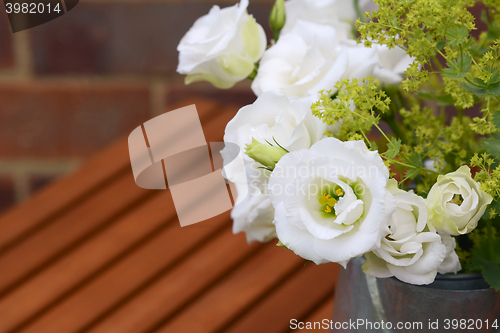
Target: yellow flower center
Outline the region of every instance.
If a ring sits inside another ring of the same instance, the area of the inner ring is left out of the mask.
[[[332,208],[337,202],[337,200],[336,199],[331,197],[332,196],[324,192],[323,196],[319,197],[319,203],[322,205],[326,205],[325,211],[326,213],[330,213],[332,212]]]
[[[461,194],[455,194],[451,200],[449,202],[453,203],[459,206],[461,206],[461,203],[462,205],[464,199],[463,198]]]

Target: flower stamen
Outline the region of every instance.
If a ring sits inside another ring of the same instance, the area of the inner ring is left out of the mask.
[[[325,193],[324,194],[324,195],[319,198],[319,203],[322,205],[328,204],[328,202],[331,197],[329,194]]]
[[[319,200],[320,205],[326,205],[326,207],[324,211],[327,213],[329,213],[333,212],[333,208],[337,202],[337,199],[333,198],[330,194],[326,193],[323,194],[323,195],[319,197],[318,202]]]
[[[456,206],[461,206],[461,203],[462,205],[464,199],[463,198],[461,194],[454,194],[453,198],[448,202],[458,205]]]

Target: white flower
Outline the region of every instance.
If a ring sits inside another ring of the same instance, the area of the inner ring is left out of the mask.
[[[446,246],[446,256],[445,258],[438,268],[438,273],[442,274],[451,273],[456,273],[461,270],[461,267],[458,255],[455,253],[456,243],[455,239],[449,235],[439,232],[437,233],[440,234],[442,243]]]
[[[257,75],[252,83],[252,89],[257,96],[267,91],[275,91],[293,98],[302,99],[310,102],[318,99],[320,90],[332,90],[337,81],[347,78],[354,78],[361,79],[367,76],[372,76],[381,80],[381,82],[391,84],[400,82],[404,71],[411,62],[411,58],[403,51],[398,49],[389,50],[384,46],[375,45],[371,48],[367,48],[353,40],[347,40],[340,42],[335,42],[338,33],[332,26],[298,20],[290,32],[282,35],[276,44],[269,48],[262,57]]]
[[[397,47],[390,49],[385,45],[373,44],[372,48],[377,49],[378,57],[378,64],[374,67],[372,77],[379,79],[382,83],[389,84],[399,84],[404,76],[404,73],[411,63],[413,62],[414,58],[410,57],[405,51]]]
[[[339,47],[335,42],[336,31],[333,27],[301,21],[295,25],[291,33],[281,36],[277,43],[265,52],[260,64],[258,72],[252,84],[252,89],[257,96],[267,91],[274,91],[296,98],[312,96],[316,96],[321,89],[332,89],[336,82],[341,79],[346,70],[348,64],[347,51]]]
[[[389,223],[390,232],[383,238],[381,247],[365,254],[366,260],[362,267],[366,274],[382,278],[394,276],[405,282],[419,285],[432,283],[438,271],[443,272],[447,269],[447,272],[454,271],[456,267],[452,253],[456,256],[454,252],[454,240],[446,239],[447,246],[443,244],[441,236],[435,232],[424,232],[428,217],[425,205],[425,200],[411,191],[407,192],[398,189],[396,180],[391,179],[386,187],[394,196],[397,208],[395,212],[391,217]],[[450,260],[445,263],[445,259]]]
[[[233,226],[233,233],[245,232],[248,244],[253,241],[266,242],[277,237],[274,225],[272,223],[274,216],[274,209],[270,201],[269,195],[258,190],[258,187],[250,187],[250,194],[248,191],[248,184],[236,184],[236,189],[238,193],[238,197],[243,199],[234,206],[231,212],[231,217],[234,221]],[[239,193],[248,193],[245,195],[240,195]]]
[[[179,64],[177,70],[180,74],[187,74],[186,84],[198,81],[208,81],[220,88],[230,88],[237,82],[243,80],[253,72],[255,63],[261,58],[267,44],[264,30],[246,10],[248,5],[248,0],[242,0],[239,5],[221,9],[217,6],[212,7],[208,14],[198,19],[182,39],[177,49],[179,53]]]
[[[237,185],[238,195],[235,207],[232,212],[233,224],[233,233],[246,232],[248,242],[255,240],[263,242],[275,237],[275,228],[273,224],[274,209],[271,204],[267,191],[267,185],[270,172],[261,168],[262,166],[243,153],[244,147],[254,139],[262,143],[278,143],[289,151],[309,148],[313,144],[321,139],[326,127],[319,119],[313,116],[308,106],[300,101],[291,101],[286,97],[270,92],[262,95],[252,104],[242,108],[228,124],[225,131],[224,141],[233,143],[240,147],[239,157],[228,164],[224,167],[225,177]],[[229,160],[229,155],[223,150],[221,154],[225,160]]]
[[[362,141],[343,142],[333,138],[325,138],[312,146],[309,150],[302,150],[290,153],[281,158],[271,175],[268,188],[272,203],[276,210],[274,222],[279,240],[286,246],[298,255],[317,264],[328,262],[337,262],[345,266],[350,258],[359,256],[380,246],[381,239],[388,233],[388,221],[395,208],[392,196],[386,188],[389,173],[379,154],[368,150]]]
[[[286,14],[286,22],[281,32],[282,35],[291,31],[295,25],[299,20],[329,25],[335,28],[338,33],[336,37],[338,41],[344,40],[351,37],[357,15],[353,0],[290,0],[285,2]],[[370,0],[361,0],[359,5],[361,12],[374,10],[378,7]]]
[[[428,194],[427,201],[427,209],[429,213],[429,226],[455,236],[468,233],[475,229],[479,220],[484,213],[487,207],[492,201],[492,196],[480,189],[480,184],[472,179],[470,170],[468,166],[462,166],[457,171],[444,175],[440,175]]]

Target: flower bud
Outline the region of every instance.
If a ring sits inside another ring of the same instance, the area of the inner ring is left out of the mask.
[[[430,229],[435,229],[443,231],[450,235],[456,236],[466,234],[474,230],[477,226],[478,222],[493,199],[491,195],[481,190],[481,185],[472,179],[471,172],[468,166],[462,166],[457,171],[443,175],[438,176],[437,181],[432,187],[427,197],[426,202],[429,218],[428,224]]]
[[[274,40],[277,41],[281,30],[285,24],[286,18],[286,16],[284,0],[276,0],[272,8],[269,19],[269,23],[270,27],[273,32],[274,36]]]
[[[252,143],[246,145],[245,149],[246,151],[246,155],[270,169],[274,169],[275,165],[284,155],[288,153],[285,149],[279,147],[261,143],[254,138],[252,138]]]

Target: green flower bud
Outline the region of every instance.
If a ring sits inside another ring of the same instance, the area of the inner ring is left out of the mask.
[[[285,149],[279,147],[261,143],[254,138],[252,138],[252,143],[246,145],[245,150],[246,155],[254,160],[259,163],[270,169],[274,169],[275,165],[281,158],[283,156],[288,153]]]
[[[284,0],[276,0],[272,8],[269,19],[269,23],[270,27],[273,32],[274,36],[274,40],[277,41],[281,30],[285,24],[286,18],[286,14],[285,9]]]

